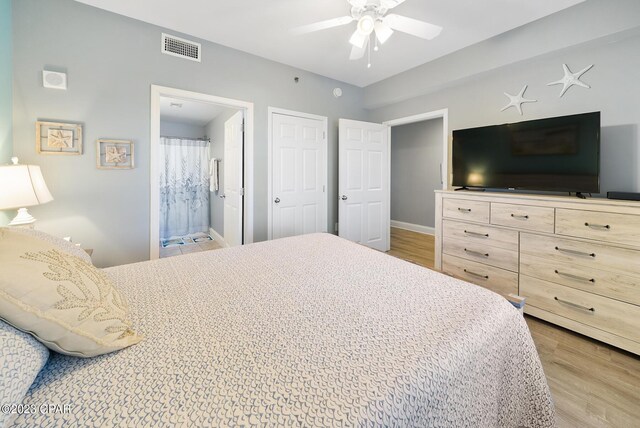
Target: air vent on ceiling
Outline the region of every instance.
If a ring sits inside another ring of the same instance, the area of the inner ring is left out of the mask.
[[[162,53],[175,56],[194,61],[201,62],[201,44],[163,33],[162,36]]]

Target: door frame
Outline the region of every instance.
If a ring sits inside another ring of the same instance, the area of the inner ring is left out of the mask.
[[[254,104],[250,102],[220,97],[203,93],[156,85],[151,85],[150,106],[150,165],[149,170],[150,182],[150,198],[149,202],[150,210],[149,256],[151,260],[159,258],[159,226],[160,206],[159,183],[159,149],[161,113],[160,108],[160,97],[167,97],[209,103],[237,109],[244,111],[244,166],[243,170],[244,204],[243,214],[244,244],[252,243],[254,235]]]
[[[324,179],[323,183],[324,189],[324,203],[323,218],[325,226],[330,231],[327,224],[328,220],[328,195],[329,191],[328,186],[328,118],[324,116],[301,112],[269,106],[268,109],[268,197],[267,201],[268,209],[268,223],[267,228],[268,236],[268,240],[273,240],[273,227],[272,223],[273,219],[273,182],[272,184],[273,162],[273,139],[272,135],[273,127],[273,115],[278,114],[321,121],[323,125],[324,139],[324,165],[323,163]]]
[[[404,117],[386,121],[381,123],[389,126],[388,133],[388,148],[389,152],[388,179],[388,188],[386,196],[390,219],[391,160],[391,127],[409,124],[441,118],[443,122],[442,144],[443,150],[442,168],[441,173],[442,189],[447,190],[449,186],[450,154],[451,146],[449,137],[448,122],[448,108],[432,111]],[[389,246],[391,241],[390,237],[391,231],[391,225],[388,231],[388,240]]]

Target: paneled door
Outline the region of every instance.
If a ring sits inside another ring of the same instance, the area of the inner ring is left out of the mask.
[[[381,251],[388,251],[390,247],[388,235],[390,224],[390,212],[388,204],[389,180],[389,161],[388,126],[380,124],[340,119],[339,128],[339,236]]]
[[[273,112],[272,117],[272,172],[271,176],[272,196],[271,237],[274,239],[297,235],[327,231],[327,215],[326,190],[327,171],[326,162],[327,144],[325,132],[325,121]]]
[[[224,181],[223,185],[224,193],[224,240],[230,246],[235,246],[242,245],[243,241],[243,195],[244,191],[243,186],[243,149],[244,137],[243,126],[244,120],[242,111],[239,111],[224,123],[224,129],[224,157],[222,166]]]

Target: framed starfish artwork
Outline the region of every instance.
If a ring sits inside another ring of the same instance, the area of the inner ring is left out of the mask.
[[[82,154],[82,126],[78,124],[36,121],[36,149],[37,153],[42,154],[72,155],[78,155]]]
[[[132,141],[124,140],[119,140],[99,139],[97,142],[96,154],[97,168],[102,169],[130,169],[134,168],[134,144]]]

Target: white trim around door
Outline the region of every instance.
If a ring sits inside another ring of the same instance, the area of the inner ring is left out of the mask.
[[[214,104],[243,110],[245,119],[244,132],[244,213],[243,218],[244,244],[253,243],[254,212],[254,104],[250,102],[231,99],[195,92],[155,85],[151,85],[150,114],[150,225],[149,251],[150,259],[157,259],[159,255],[159,220],[160,206],[159,183],[159,159],[160,121],[160,97],[168,97]]]
[[[273,118],[274,114],[284,115],[308,119],[321,121],[323,126],[324,146],[324,163],[323,167],[324,175],[324,208],[323,212],[324,216],[324,223],[328,229],[327,223],[328,219],[328,133],[328,118],[323,116],[268,106],[268,199],[267,203],[268,209],[268,240],[273,239],[273,185],[272,181],[273,167]],[[333,228],[324,230],[331,230]]]
[[[212,228],[209,228],[209,232],[210,236],[224,248],[228,248],[229,244],[225,241],[224,237],[217,232]]]
[[[383,122],[383,124],[389,126],[388,135],[389,153],[391,153],[391,127],[397,126],[441,118],[443,122],[443,133],[442,137],[443,151],[443,157],[441,165],[441,173],[442,189],[447,190],[449,187],[449,178],[451,145],[449,137],[448,112],[448,108],[438,110],[395,119]],[[390,173],[391,169],[390,160],[391,156],[389,156],[388,177],[387,205],[390,213]],[[390,227],[389,230],[388,242],[390,242]]]

